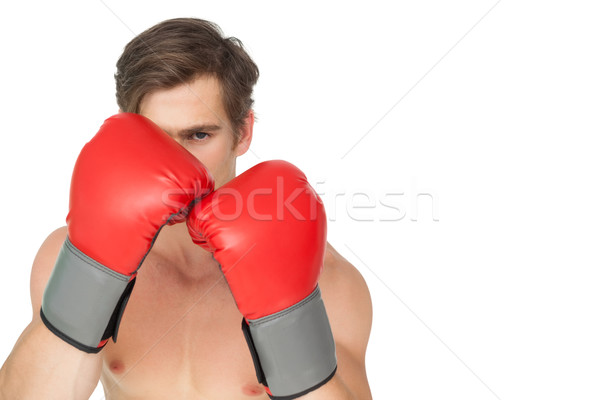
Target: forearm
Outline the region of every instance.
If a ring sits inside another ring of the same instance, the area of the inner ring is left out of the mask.
[[[52,399],[71,400],[88,399],[98,383],[101,369],[101,356],[97,354],[87,354],[66,343],[50,332],[40,320],[36,319],[23,332],[5,363],[0,371],[0,400],[19,399]]]

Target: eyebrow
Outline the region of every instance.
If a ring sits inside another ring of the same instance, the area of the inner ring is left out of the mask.
[[[192,134],[199,132],[214,132],[220,130],[221,126],[213,124],[198,124],[200,125],[195,125],[181,130],[176,132],[176,136],[182,138],[187,137]]]

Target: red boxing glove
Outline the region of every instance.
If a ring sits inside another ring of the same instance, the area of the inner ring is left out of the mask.
[[[259,164],[234,179],[197,203],[188,215],[188,228],[194,241],[211,252],[219,263],[232,292],[239,309],[244,316],[242,326],[252,354],[259,382],[265,385],[270,396],[275,399],[291,399],[312,391],[326,382],[334,375],[337,364],[333,337],[317,283],[322,268],[326,243],[326,217],[322,202],[299,169],[285,161],[270,161]]]
[[[81,350],[92,353],[99,352],[111,336],[116,341],[119,322],[134,284],[137,272],[162,226],[184,221],[192,201],[213,190],[213,179],[203,165],[190,153],[148,119],[138,114],[120,113],[106,120],[96,135],[83,148],[75,165],[71,182],[70,209],[67,218],[68,236],[60,252],[43,296],[41,316],[47,327],[59,337]]]

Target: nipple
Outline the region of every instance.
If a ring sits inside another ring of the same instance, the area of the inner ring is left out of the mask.
[[[265,393],[265,391],[262,385],[256,384],[245,384],[242,388],[242,392],[246,395],[253,396],[257,396],[261,395]]]

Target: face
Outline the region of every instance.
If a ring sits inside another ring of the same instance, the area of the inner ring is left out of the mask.
[[[202,76],[188,84],[183,84],[170,89],[162,90],[146,95],[141,102],[140,114],[150,119],[189,151],[206,166],[215,179],[215,186],[219,187],[235,177],[235,163],[236,157],[242,155],[247,151],[251,141],[254,118],[251,111],[236,145],[232,125],[226,114],[221,97],[219,82],[216,78],[209,76]]]

